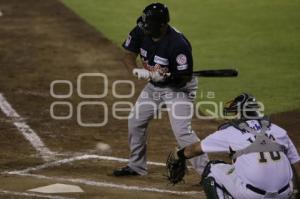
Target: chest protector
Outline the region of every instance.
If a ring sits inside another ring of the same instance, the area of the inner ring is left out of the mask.
[[[241,156],[244,155],[251,153],[268,152],[283,152],[286,154],[286,147],[274,141],[270,138],[268,136],[266,132],[272,123],[266,118],[261,118],[263,119],[258,120],[261,126],[261,130],[259,131],[255,130],[249,126],[246,122],[247,121],[242,121],[240,120],[232,122],[231,125],[243,132],[245,132],[250,133],[255,136],[255,141],[245,148],[237,151],[232,155],[232,159],[236,159]]]

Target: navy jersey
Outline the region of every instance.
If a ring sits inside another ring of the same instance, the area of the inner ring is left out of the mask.
[[[140,55],[144,68],[150,71],[160,69],[167,73],[171,73],[171,77],[166,78],[164,82],[159,82],[159,83],[151,81],[154,85],[160,86],[173,85],[181,85],[177,83],[181,78],[183,76],[191,78],[192,77],[193,69],[192,48],[188,40],[184,36],[184,35],[176,30],[170,26],[168,26],[167,33],[160,40],[155,42],[150,36],[144,34],[143,30],[140,27],[136,26],[130,33],[123,45],[125,49]]]

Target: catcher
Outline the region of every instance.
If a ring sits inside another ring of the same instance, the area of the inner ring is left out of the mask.
[[[224,152],[229,153],[233,161],[232,165],[221,161],[212,161],[208,163],[203,173],[201,183],[208,199],[233,198],[239,199],[286,198],[290,198],[293,192],[293,185],[292,181],[294,168],[296,185],[299,191],[300,167],[300,157],[294,145],[288,136],[286,131],[278,126],[270,122],[266,117],[262,117],[259,111],[260,107],[255,98],[249,94],[243,93],[227,104],[224,108],[224,115],[234,114],[238,119],[232,121],[220,126],[219,130],[205,138],[200,142],[190,145],[169,156],[167,163],[167,167],[169,170],[169,180],[174,184],[179,182],[183,179],[186,169],[185,160],[206,153]],[[296,198],[299,198],[299,192]]]

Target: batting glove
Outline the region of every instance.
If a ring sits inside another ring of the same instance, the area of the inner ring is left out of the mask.
[[[165,78],[165,76],[158,71],[151,71],[150,74],[151,81],[152,80],[155,82],[160,82],[164,80]]]
[[[133,69],[133,75],[137,77],[139,78],[137,79],[146,79],[146,80],[150,78],[150,73],[149,71],[145,69],[144,69],[137,68]]]
[[[171,75],[170,73],[166,73],[161,71],[162,70],[155,70],[150,72],[150,76],[151,80],[153,80],[155,82],[161,82],[165,80],[165,79]]]

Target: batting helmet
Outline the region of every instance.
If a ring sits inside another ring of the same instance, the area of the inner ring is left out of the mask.
[[[231,114],[237,114],[239,113],[241,118],[247,119],[261,117],[261,115],[259,111],[260,107],[260,106],[256,100],[256,98],[250,94],[246,93],[243,93],[233,99],[225,103],[223,111],[225,117]]]
[[[159,3],[153,3],[149,5],[143,10],[143,15],[139,17],[137,21],[138,26],[142,28],[144,32],[155,38],[159,37],[161,33],[161,27],[166,24],[170,21],[169,12],[167,6],[163,4]]]

